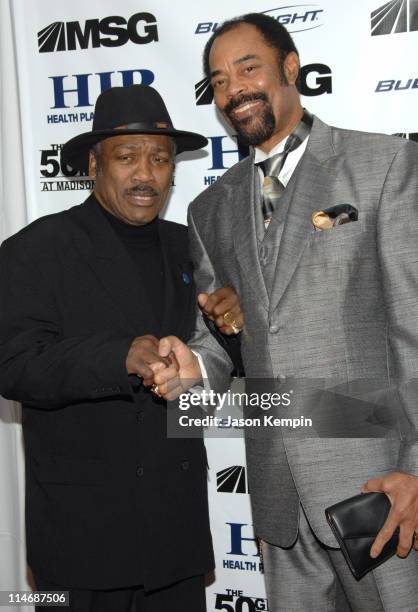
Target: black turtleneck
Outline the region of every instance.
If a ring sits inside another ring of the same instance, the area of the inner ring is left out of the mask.
[[[99,205],[103,213],[124,245],[133,261],[135,266],[138,271],[138,282],[143,285],[152,304],[158,321],[161,325],[163,315],[164,295],[163,262],[158,226],[159,222],[158,216],[150,223],[143,225],[131,225],[120,220],[101,206]]]

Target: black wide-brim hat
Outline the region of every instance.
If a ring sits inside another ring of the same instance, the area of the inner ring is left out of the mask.
[[[122,135],[137,134],[166,135],[176,140],[176,154],[186,151],[198,150],[209,142],[205,137],[197,133],[175,129],[163,100],[159,93],[152,87],[144,85],[134,85],[127,87],[113,87],[100,94],[96,101],[92,131],[81,134],[69,140],[63,147],[61,151],[61,160],[76,170],[88,171],[89,151],[96,143],[109,137]]]

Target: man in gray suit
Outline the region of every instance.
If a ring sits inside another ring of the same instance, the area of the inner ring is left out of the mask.
[[[189,224],[198,291],[210,292],[216,286],[231,284],[239,293],[246,323],[242,335],[242,354],[247,377],[274,379],[284,386],[286,378],[315,381],[331,390],[328,417],[343,403],[337,400],[363,390],[369,407],[377,396],[375,416],[379,422],[379,406],[388,402],[389,391],[395,389],[395,401],[388,406],[408,426],[398,435],[376,435],[371,431],[304,438],[277,434],[263,437],[250,430],[246,443],[255,532],[262,540],[270,611],[417,611],[418,554],[410,548],[418,529],[418,408],[412,380],[418,378],[418,148],[415,143],[393,137],[332,128],[302,109],[296,85],[300,62],[293,40],[282,26],[265,15],[251,14],[221,25],[209,41],[205,51],[205,68],[214,88],[216,105],[244,142],[252,145],[251,155],[230,169],[190,205]],[[397,526],[401,526],[397,555],[357,582],[352,576],[325,518],[324,508],[362,491],[386,492],[392,505],[389,516],[370,551],[376,557]],[[159,392],[172,397],[201,375],[203,363],[211,388],[225,388],[226,359],[203,328],[198,329],[188,348],[173,336],[160,341],[160,355],[174,351],[181,368],[154,369]],[[302,415],[317,408],[310,388],[294,407]]]

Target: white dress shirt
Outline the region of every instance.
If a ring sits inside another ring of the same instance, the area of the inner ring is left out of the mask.
[[[309,138],[309,134],[308,137],[295,149],[288,154],[284,164],[279,174],[278,178],[282,184],[286,187],[290,179],[306,148]],[[254,164],[261,162],[279,153],[283,152],[287,138],[287,137],[280,142],[268,153],[267,153],[256,147],[255,150]],[[260,176],[260,184],[262,185],[264,176],[261,168],[257,168]]]

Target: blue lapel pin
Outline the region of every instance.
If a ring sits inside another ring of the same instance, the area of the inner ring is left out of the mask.
[[[187,285],[189,285],[191,283],[191,279],[189,275],[185,272],[182,273],[183,282]]]

